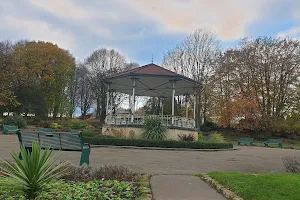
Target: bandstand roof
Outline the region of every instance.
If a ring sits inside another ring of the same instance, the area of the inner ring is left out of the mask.
[[[136,87],[135,88],[135,96],[146,96],[157,97],[164,96],[162,97],[172,96],[172,82],[175,81],[175,95],[180,95],[191,94],[200,87],[200,83],[159,66],[155,64],[149,64],[144,66],[143,66],[129,70],[119,73],[110,75],[104,78],[105,83],[109,84],[111,89],[117,92],[128,94],[132,94],[133,82],[132,78],[135,78]]]

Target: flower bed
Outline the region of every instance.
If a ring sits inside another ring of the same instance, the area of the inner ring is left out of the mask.
[[[233,144],[232,143],[200,142],[175,141],[169,140],[152,140],[132,139],[114,138],[104,137],[85,137],[84,140],[86,142],[95,145],[103,145],[124,146],[128,146],[147,147],[151,147],[172,148],[180,148],[199,149],[228,149],[233,148]]]
[[[95,180],[87,182],[76,182],[72,181],[70,182],[66,182],[62,180],[58,180],[46,185],[44,190],[40,193],[37,199],[46,200],[55,200],[57,199],[62,200],[75,199],[73,200],[90,199],[97,199],[101,200],[114,199],[124,199],[129,200],[138,198],[137,197],[138,186],[139,185],[123,181],[111,180]],[[0,199],[15,199],[26,200],[25,196],[17,190],[8,189],[5,185],[10,183],[9,178],[0,179],[1,186],[0,191]]]

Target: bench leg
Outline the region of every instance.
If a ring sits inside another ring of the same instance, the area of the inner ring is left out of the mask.
[[[82,150],[80,162],[80,166],[84,163],[86,163],[89,167],[89,162],[90,150],[91,149],[87,148]]]

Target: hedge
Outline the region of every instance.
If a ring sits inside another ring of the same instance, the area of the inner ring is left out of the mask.
[[[106,137],[84,137],[84,142],[86,142],[95,145],[102,145],[123,146],[128,146],[147,147],[151,147],[172,148],[180,148],[201,149],[226,149],[233,148],[233,144],[231,143],[223,143],[201,142],[193,142],[181,141],[161,140],[163,141],[158,140],[154,140],[132,139],[114,138]]]

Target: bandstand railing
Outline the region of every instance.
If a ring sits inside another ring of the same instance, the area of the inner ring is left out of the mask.
[[[195,128],[195,120],[193,119],[177,116],[174,116],[174,124],[172,124],[172,116],[170,115],[141,115],[135,114],[134,117],[133,123],[132,123],[130,114],[119,114],[117,115],[108,115],[106,118],[106,124],[115,125],[133,125],[131,124],[138,125],[143,125],[145,119],[153,117],[161,118],[163,122],[164,125],[169,126],[183,128]]]

